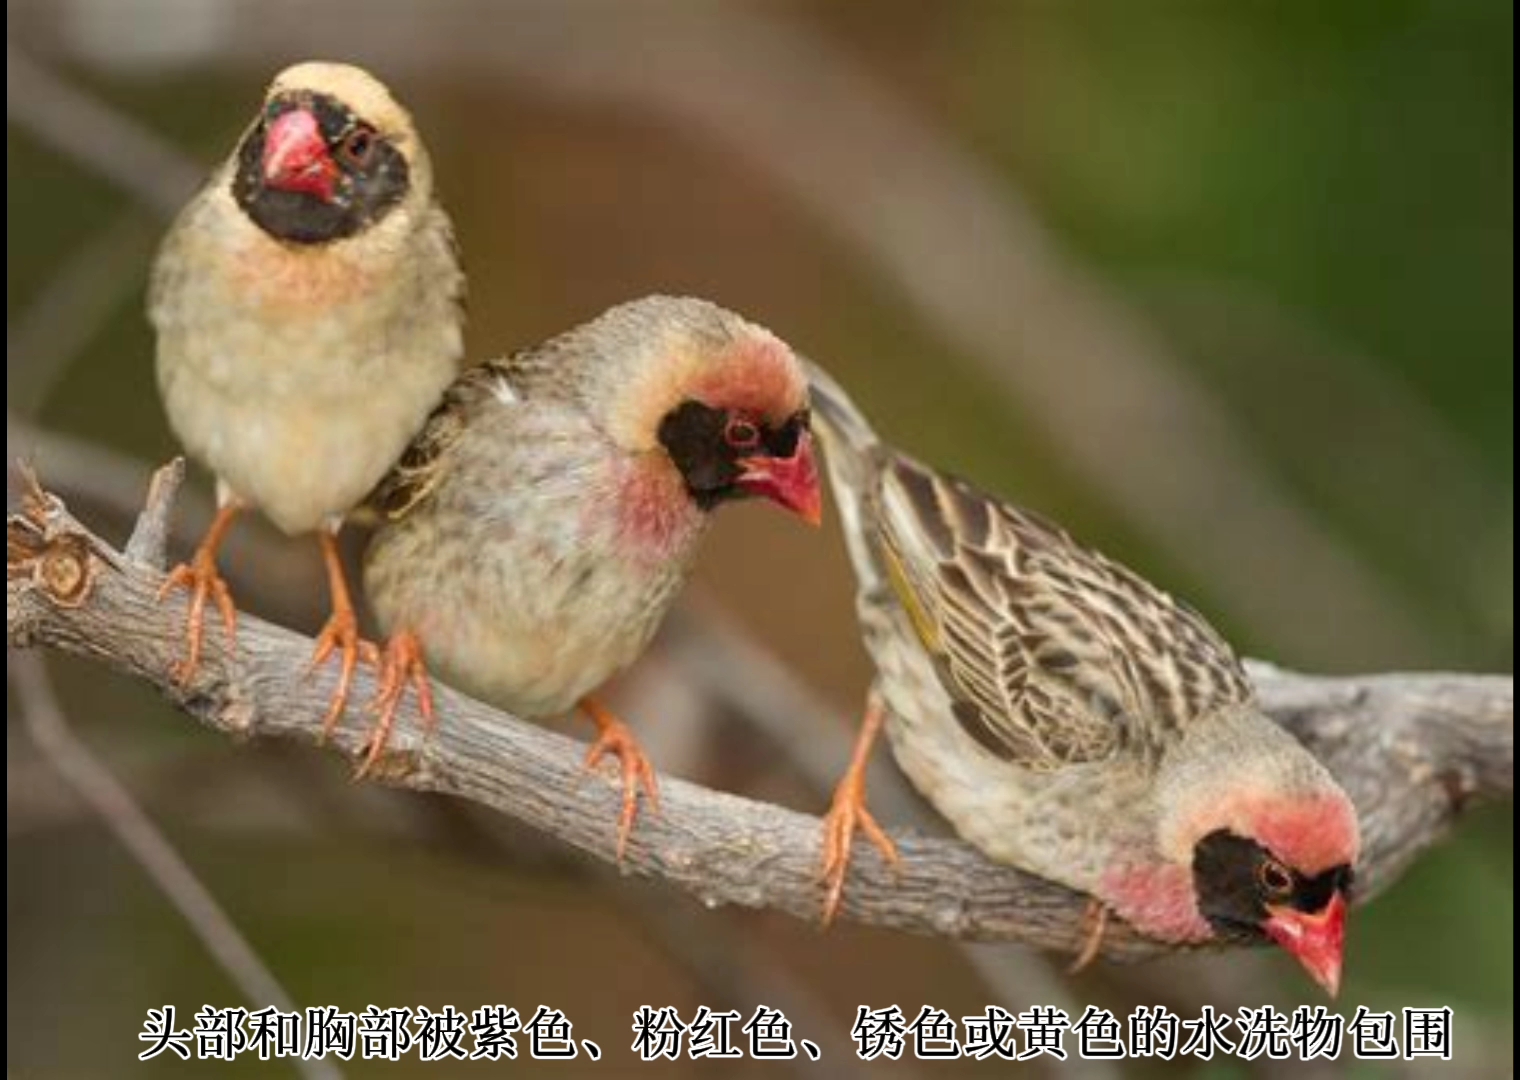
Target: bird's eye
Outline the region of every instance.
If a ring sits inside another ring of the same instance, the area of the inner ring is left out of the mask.
[[[1293,886],[1292,874],[1283,864],[1274,859],[1266,859],[1257,867],[1257,879],[1266,895],[1276,898],[1281,898],[1291,893]]]
[[[743,451],[752,450],[759,445],[761,437],[760,430],[754,422],[743,417],[733,417],[728,420],[724,433],[725,440],[730,447]]]
[[[367,164],[373,154],[376,138],[374,130],[363,124],[350,130],[344,137],[340,146],[340,152],[348,163],[358,168]]]

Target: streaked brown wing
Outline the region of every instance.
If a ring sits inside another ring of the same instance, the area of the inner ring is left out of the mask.
[[[1252,689],[1230,648],[1199,615],[1121,566],[1077,544],[1063,530],[1035,515],[993,500],[960,481],[935,474],[908,459],[896,458],[884,470],[879,503],[882,547],[894,590],[910,613],[921,641],[934,656],[963,726],[992,752],[1030,767],[1045,768],[1105,757],[1131,744],[1158,744],[1177,728],[1221,708],[1251,700]]]

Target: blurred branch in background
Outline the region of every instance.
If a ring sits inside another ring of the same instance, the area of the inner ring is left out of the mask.
[[[89,805],[128,850],[178,912],[209,953],[254,1010],[270,1007],[285,1013],[297,1009],[294,1002],[208,890],[115,777],[70,730],[58,704],[40,655],[21,654],[8,656],[8,679],[20,702],[22,719],[39,750],[79,798]],[[312,1080],[338,1080],[344,1073],[329,1061],[296,1058],[291,1067]]]
[[[132,196],[159,217],[172,218],[204,179],[206,170],[128,116],[42,66],[8,43],[7,50],[7,118],[70,160],[76,161]]]
[[[243,619],[235,655],[215,647],[190,686],[179,687],[172,674],[183,646],[183,605],[157,601],[167,523],[183,465],[161,469],[126,552],[119,552],[81,526],[55,497],[34,489],[8,521],[8,640],[15,647],[45,644],[95,658],[150,682],[207,725],[241,736],[268,734],[313,737],[320,729],[330,691],[325,679],[296,679],[311,642],[251,618]],[[1513,681],[1507,677],[1408,674],[1332,679],[1297,676],[1254,665],[1263,706],[1322,758],[1356,803],[1362,830],[1361,899],[1386,887],[1475,798],[1507,797],[1512,791]],[[580,745],[440,688],[441,727],[421,741],[416,713],[378,765],[378,776],[398,786],[449,793],[488,804],[607,862],[615,859],[614,786],[582,785]],[[819,911],[818,819],[667,779],[660,814],[642,816],[623,869],[677,886],[711,907],[726,904],[770,908],[811,920]],[[1087,897],[1010,868],[993,865],[960,842],[901,837],[902,869],[897,875],[873,858],[856,860],[843,911],[860,922],[945,936],[1003,939],[1074,953],[1082,939]],[[1117,924],[1104,936],[1102,956],[1131,959],[1176,951]],[[357,760],[368,737],[364,725],[348,719],[334,735],[335,747]]]
[[[8,43],[7,52],[7,119],[52,150],[123,191],[154,217],[167,219],[177,212],[204,177],[205,169],[125,113],[58,75]],[[135,211],[128,211],[110,228],[92,237],[56,272],[20,321],[8,329],[8,407],[25,412],[37,408],[63,371],[128,294],[138,289],[160,230]]]
[[[252,65],[261,77],[298,54],[343,56],[393,75],[444,71],[491,80],[518,79],[537,92],[638,110],[676,121],[740,158],[813,214],[822,228],[846,242],[958,352],[983,367],[1074,472],[1163,549],[1180,558],[1229,613],[1272,641],[1292,641],[1307,656],[1341,645],[1339,625],[1361,625],[1360,655],[1416,657],[1426,653],[1436,637],[1409,601],[1300,503],[1240,434],[1216,398],[1181,365],[1158,335],[1050,235],[1012,187],[915,115],[848,55],[776,8],[730,2],[711,4],[446,0],[426,5],[371,3],[360,20],[343,4],[315,8],[290,0],[206,0],[191,20],[174,4],[75,3],[64,20],[53,5],[13,4],[14,22],[33,46],[97,65],[163,71],[195,65]],[[479,34],[485,20],[512,32]]]
[[[129,212],[110,228],[92,237],[71,254],[62,268],[51,277],[42,292],[8,328],[7,400],[9,408],[23,413],[35,412],[45,400],[74,357],[78,357],[113,313],[140,287],[143,273],[157,239],[158,229],[142,220],[138,212]]]
[[[1378,535],[1408,563],[1423,568],[1431,579],[1430,607],[1460,606],[1496,640],[1513,635],[1513,497],[1467,440],[1445,423],[1432,407],[1372,358],[1308,325],[1275,299],[1243,284],[1172,276],[1145,280],[1141,290],[1150,309],[1158,312],[1192,353],[1211,358],[1233,390],[1231,404],[1245,426],[1273,439],[1289,466],[1317,497],[1347,509],[1354,518],[1377,521]],[[1419,517],[1442,521],[1441,530],[1410,527],[1417,500]],[[1452,559],[1452,537],[1461,537],[1463,557]],[[1325,454],[1324,446],[1345,446],[1347,453]],[[1369,477],[1366,461],[1378,462],[1376,475]]]

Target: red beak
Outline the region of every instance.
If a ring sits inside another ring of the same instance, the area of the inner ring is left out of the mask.
[[[822,510],[821,490],[810,435],[804,430],[791,457],[753,457],[741,459],[738,463],[743,470],[736,484],[747,493],[764,497],[794,513],[813,526],[821,524]]]
[[[1336,892],[1323,910],[1317,913],[1307,913],[1288,908],[1268,907],[1269,916],[1262,928],[1274,941],[1296,957],[1316,982],[1333,998],[1338,992],[1342,969],[1344,935],[1345,905],[1342,893]]]
[[[269,126],[265,136],[262,165],[265,183],[270,187],[279,190],[310,195],[326,201],[331,199],[337,174],[337,168],[327,148],[315,116],[309,110],[297,108],[279,115]]]

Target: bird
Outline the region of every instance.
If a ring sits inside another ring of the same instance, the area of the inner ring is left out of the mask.
[[[188,453],[215,474],[217,513],[191,559],[170,571],[159,598],[180,587],[189,592],[185,658],[177,665],[179,682],[189,684],[201,657],[207,603],[220,612],[229,646],[236,641],[236,608],[216,562],[218,551],[238,513],[256,508],[287,535],[317,534],[329,581],[331,612],[317,639],[308,673],[339,653],[341,670],[322,730],[325,737],[342,714],[360,657],[378,658],[375,648],[361,638],[336,539],[347,514],[360,504],[404,451],[463,365],[465,281],[451,223],[436,195],[430,158],[412,118],[378,79],[361,68],[339,63],[303,62],[278,72],[234,150],[177,216],[160,245],[149,280],[148,317],[156,338],[156,376],[169,425]]]
[[[620,304],[543,344],[473,367],[461,376],[371,501],[382,518],[363,560],[365,592],[387,637],[381,683],[382,713],[361,772],[369,768],[384,748],[400,697],[413,685],[428,728],[433,722],[429,672],[522,718],[547,719],[581,708],[599,730],[584,763],[589,770],[610,753],[621,763],[622,795],[617,852],[622,859],[643,792],[652,809],[659,804],[655,773],[630,730],[595,694],[599,687],[643,652],[684,581],[714,510],[747,496],[765,499],[816,525],[821,517],[820,488],[809,426],[806,380],[792,349],[769,331],[705,299],[656,295]]]
[[[851,762],[833,797],[821,846],[825,925],[840,905],[854,832],[861,829],[891,864],[897,848],[866,809],[864,767],[874,741],[883,727],[902,772],[964,839],[989,857],[1090,895],[1091,932],[1077,966],[1094,957],[1110,910],[1144,934],[1170,943],[1269,940],[1285,948],[1332,997],[1341,977],[1346,909],[1361,841],[1354,807],[1340,786],[1304,747],[1262,712],[1248,676],[1225,640],[1193,609],[1077,541],[1056,524],[929,467],[884,443],[835,379],[810,363],[812,415],[856,578],[857,619],[876,671]]]

